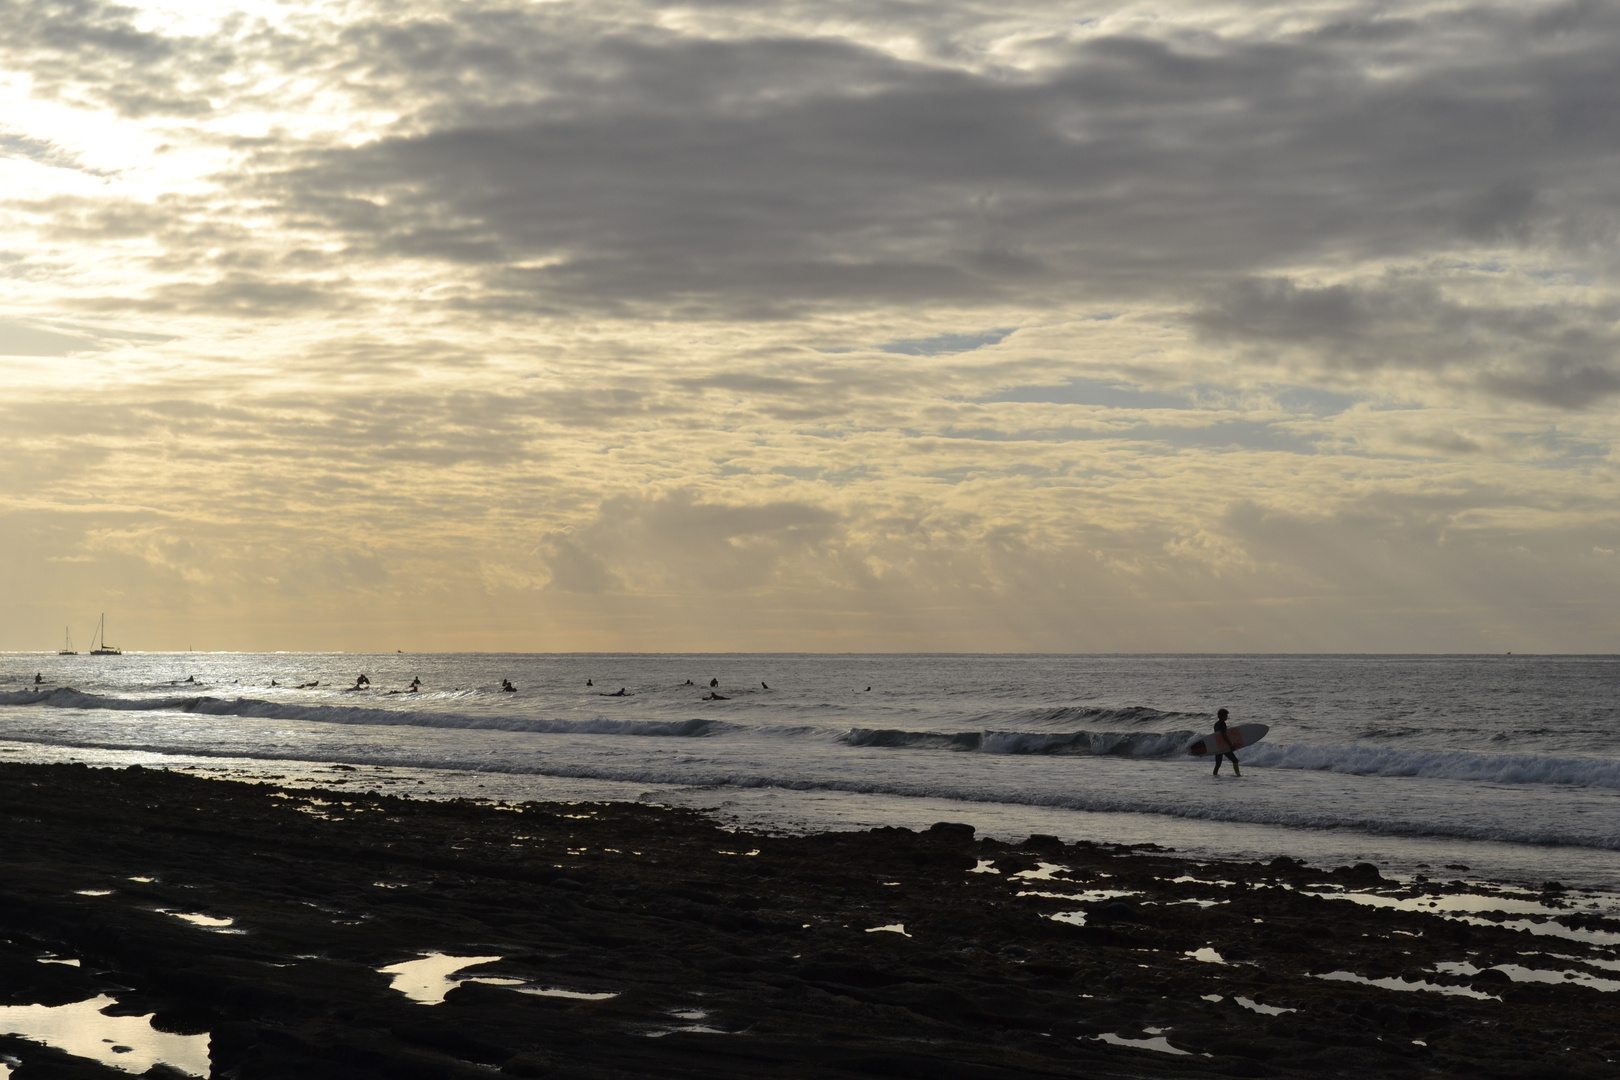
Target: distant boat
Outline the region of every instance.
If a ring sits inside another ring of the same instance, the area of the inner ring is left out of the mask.
[[[69,629],[65,627],[65,639],[63,649],[59,650],[58,655],[67,656],[79,655],[74,649]]]
[[[98,646],[91,649],[90,655],[121,655],[121,649],[106,645],[104,631],[105,616],[103,612],[98,625],[97,634],[91,639],[94,645],[99,637],[100,642]]]

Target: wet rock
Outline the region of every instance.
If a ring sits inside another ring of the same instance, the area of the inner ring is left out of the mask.
[[[154,1012],[164,1029],[211,1033],[215,1075],[243,1080],[290,1076],[352,1080],[503,1075],[615,1080],[628,1077],[817,1080],[852,1075],[1048,1077],[1310,1077],[1614,1075],[1603,1050],[1620,1026],[1620,995],[1482,976],[1487,1001],[1320,979],[1337,970],[1371,978],[1434,971],[1441,961],[1533,964],[1527,950],[1580,951],[1585,945],[1502,927],[1305,897],[1291,891],[1170,882],[1189,867],[1163,851],[1081,843],[1059,849],[1037,837],[1016,846],[977,838],[965,824],[788,838],[727,833],[697,813],[629,804],[525,806],[515,812],[470,804],[418,803],[349,789],[326,819],[302,813],[272,788],[205,781],[175,774],[0,765],[0,822],[8,864],[0,883],[0,997],[10,1003],[81,1001],[107,991],[130,1016]],[[379,968],[433,953],[502,959],[458,975],[436,1006],[410,1001]],[[0,1038],[0,1051],[24,1056],[16,1075],[117,1076],[98,1064],[56,1073],[39,1045]],[[1200,867],[1196,876],[1241,881],[1305,872],[1296,861]],[[1104,1032],[1136,1037],[1152,1026],[1206,1059],[1101,1043]],[[217,912],[245,933],[220,934],[182,922],[156,909]],[[1103,902],[1033,894],[1075,891],[1078,883],[1139,893]],[[1071,872],[1033,888],[1011,872],[1059,861]],[[1371,864],[1336,872],[1350,886],[1382,882]],[[1236,1003],[1237,996],[1299,1012],[1266,1016]],[[1599,917],[1568,914],[1564,924],[1613,929]],[[82,957],[82,968],[37,963],[45,956]],[[1002,874],[967,874],[981,859],[995,862]],[[1226,964],[1190,958],[1210,946]]]

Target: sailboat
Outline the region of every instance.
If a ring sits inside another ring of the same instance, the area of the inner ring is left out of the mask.
[[[59,650],[58,655],[67,656],[75,656],[79,654],[74,650],[70,630],[65,627],[65,637],[63,649]]]
[[[115,647],[108,646],[105,641],[104,629],[105,617],[104,612],[98,624],[97,635],[92,638],[93,645],[99,636],[100,644],[90,650],[90,655],[121,655],[121,650]]]

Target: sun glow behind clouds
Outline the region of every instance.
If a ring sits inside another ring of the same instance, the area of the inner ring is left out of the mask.
[[[0,359],[15,390],[1,405],[0,587],[13,607],[0,647],[49,646],[69,609],[123,608],[144,646],[322,647],[367,645],[380,625],[425,648],[1615,649],[1620,627],[1601,602],[1618,584],[1612,409],[1620,394],[1620,299],[1605,255],[1613,143],[1605,77],[1620,22],[1597,10],[1512,5],[1408,7],[1399,22],[1354,6],[943,4],[926,9],[420,1],[410,3],[24,6],[1,50]],[[1565,120],[1504,126],[1500,85],[1521,86],[1515,112]]]

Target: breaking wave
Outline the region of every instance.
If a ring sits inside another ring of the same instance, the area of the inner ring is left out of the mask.
[[[1153,732],[1072,731],[1068,732],[977,731],[947,733],[855,728],[839,737],[838,741],[857,747],[942,749],[997,754],[1104,756],[1135,758],[1166,758],[1182,754],[1194,735],[1192,731]]]
[[[1293,745],[1268,743],[1249,748],[1241,754],[1244,767],[1252,766],[1391,777],[1410,777],[1522,785],[1526,784],[1569,785],[1620,789],[1620,760],[1526,755],[1488,754],[1463,751],[1434,752],[1337,745]]]
[[[42,705],[59,708],[122,711],[157,711],[336,724],[496,730],[541,733],[567,733],[677,737],[701,737],[737,727],[724,721],[697,718],[677,721],[630,720],[601,717],[585,719],[550,719],[497,715],[479,716],[457,713],[408,711],[347,706],[288,704],[249,698],[228,699],[205,696],[146,698],[118,698],[82,693],[69,687],[46,692],[0,692],[0,705]]]

